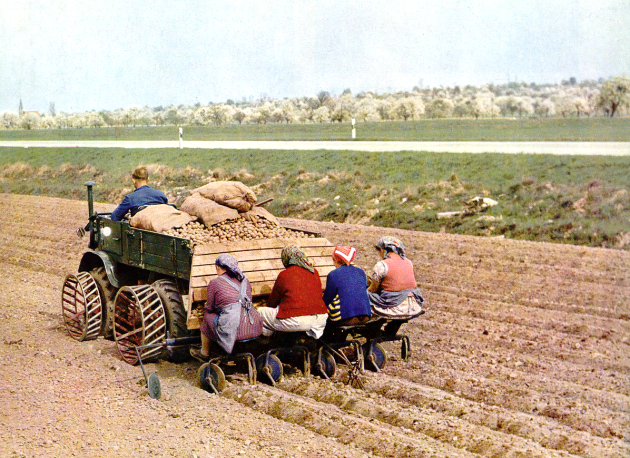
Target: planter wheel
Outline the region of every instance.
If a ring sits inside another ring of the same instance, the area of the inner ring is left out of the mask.
[[[79,341],[90,340],[96,339],[100,333],[102,322],[102,303],[97,284],[93,277],[87,272],[80,272],[75,275],[68,275],[65,280],[62,289],[62,312],[66,328],[71,337]]]
[[[124,286],[118,291],[114,303],[114,338],[118,349],[124,361],[133,365],[139,362],[135,346],[155,346],[142,349],[139,353],[143,362],[158,359],[164,348],[163,344],[166,338],[167,322],[162,302],[156,290],[150,285],[141,285],[137,286]]]

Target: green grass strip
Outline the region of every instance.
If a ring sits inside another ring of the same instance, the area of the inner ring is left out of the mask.
[[[593,117],[589,118],[519,118],[449,119],[357,123],[357,140],[378,141],[630,141],[630,118]],[[351,123],[327,123],[323,124],[281,124],[202,126],[184,126],[184,141],[248,140],[253,141],[285,140],[327,140],[331,141],[351,140]],[[64,140],[177,141],[179,137],[178,127],[172,126],[119,127],[70,129],[6,130],[0,132],[0,140]]]
[[[129,172],[137,165],[151,165],[151,183],[166,192],[175,200],[211,179],[237,179],[254,188],[260,199],[275,198],[266,208],[278,216],[394,227],[425,231],[494,236],[597,246],[630,248],[623,237],[630,231],[630,196],[628,192],[630,157],[444,153],[418,152],[391,152],[247,150],[80,148],[3,148],[0,160],[0,192],[54,196],[85,200],[84,181],[96,181],[95,196],[98,201],[118,203],[124,194],[131,191]],[[467,202],[477,196],[493,198],[500,204],[481,212],[471,211]],[[464,212],[453,218],[440,218],[442,212]]]

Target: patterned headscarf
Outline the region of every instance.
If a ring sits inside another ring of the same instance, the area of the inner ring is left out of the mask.
[[[226,270],[230,274],[238,280],[242,282],[244,275],[238,265],[238,261],[231,255],[227,254],[220,254],[215,261],[215,265],[220,267]]]
[[[385,250],[385,258],[389,258],[389,252],[393,252],[399,255],[404,259],[405,257],[405,249],[404,245],[398,238],[390,236],[384,236],[377,242],[376,248]]]
[[[354,258],[356,253],[356,249],[350,246],[336,246],[333,251],[332,255],[333,259],[343,264],[350,265]]]
[[[314,274],[314,268],[313,264],[305,253],[301,249],[296,246],[292,245],[288,245],[283,249],[281,257],[282,257],[282,262],[285,268],[287,268],[292,265],[296,265],[305,269]]]

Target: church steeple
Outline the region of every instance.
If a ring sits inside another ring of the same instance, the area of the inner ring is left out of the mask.
[[[23,114],[23,106],[22,101],[20,98],[19,109],[19,116],[21,117]]]

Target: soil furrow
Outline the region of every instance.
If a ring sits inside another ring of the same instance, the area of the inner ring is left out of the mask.
[[[630,445],[619,438],[613,445],[608,440],[565,426],[546,416],[528,414],[517,410],[511,410],[502,406],[488,406],[427,386],[381,373],[378,377],[366,377],[361,380],[366,391],[376,393],[381,396],[421,407],[428,407],[448,415],[464,419],[472,423],[537,441],[544,447],[568,451],[574,454],[589,457],[609,456],[606,451],[616,450],[621,457],[630,452]]]
[[[474,452],[469,452],[458,442],[459,438],[451,434],[447,424],[443,429],[445,434],[436,438],[414,431],[408,428],[395,426],[372,417],[368,417],[343,410],[328,402],[323,402],[278,389],[261,386],[257,389],[244,386],[237,386],[226,390],[221,394],[256,410],[297,425],[327,437],[333,437],[345,444],[359,447],[366,452],[377,456],[398,457],[443,457],[458,456],[463,457],[484,456]],[[504,443],[501,447],[502,457],[521,456]],[[316,386],[321,387],[321,382]]]
[[[612,410],[598,404],[582,401],[582,393],[566,389],[553,393],[533,389],[522,383],[515,376],[512,381],[502,379],[500,372],[491,378],[456,369],[447,363],[442,367],[422,362],[418,362],[414,359],[414,365],[398,371],[397,376],[449,392],[462,397],[495,406],[502,406],[511,409],[552,418],[567,426],[605,438],[614,437],[623,438],[628,429],[628,411]]]
[[[598,337],[583,337],[572,335],[564,335],[545,330],[538,333],[526,327],[511,326],[470,318],[467,322],[462,323],[458,320],[427,321],[422,323],[421,332],[410,331],[414,336],[418,335],[418,342],[440,345],[449,348],[452,353],[476,358],[481,361],[485,358],[497,358],[492,353],[498,353],[501,359],[515,360],[518,355],[532,353],[531,358],[537,358],[532,363],[544,363],[549,360],[556,364],[560,360],[569,365],[580,367],[587,362],[591,370],[614,370],[623,374],[630,373],[630,365],[627,334],[609,332],[605,335]],[[473,341],[470,336],[478,336]]]
[[[561,399],[571,394],[575,397],[579,397],[580,401],[588,405],[603,407],[614,412],[629,412],[628,396],[617,391],[596,389],[584,383],[576,383],[551,373],[541,377],[540,373],[529,373],[517,368],[507,367],[500,363],[490,364],[472,361],[479,369],[476,375],[492,380],[498,379],[511,381],[515,384],[523,384],[531,390]],[[453,370],[465,371],[472,362],[458,358],[444,358],[440,360],[440,367],[446,367]],[[414,354],[414,358],[422,358],[423,354],[423,353]],[[626,387],[617,387],[618,391]],[[412,361],[411,370],[415,369]]]
[[[582,456],[598,457],[609,447],[600,438],[598,447],[586,450],[583,439],[593,442],[593,437],[570,428],[560,426],[552,421],[546,421],[544,426],[531,422],[534,417],[503,409],[496,409],[495,416],[476,416],[469,411],[474,407],[474,403],[462,401],[456,410],[452,409],[458,398],[444,392],[440,395],[423,396],[424,387],[392,377],[367,374],[361,378],[365,390],[353,390],[337,383],[319,386],[297,378],[289,380],[282,384],[282,389],[323,402],[332,404],[344,410],[370,418],[422,433],[434,438],[451,442],[457,436],[459,445],[472,452],[487,456],[509,455],[509,451],[497,448],[497,444],[509,443],[516,449],[529,449],[533,456],[548,456],[551,449],[561,452],[565,451]],[[432,404],[437,399],[443,402],[448,398],[454,398],[449,412],[443,406],[437,410]],[[527,429],[533,423],[534,428]]]
[[[460,286],[455,287],[451,285],[445,286],[424,283],[422,287],[424,294],[434,296],[454,296],[467,301],[472,300],[485,303],[508,303],[514,306],[521,307],[526,310],[530,309],[535,310],[583,314],[599,317],[618,319],[627,319],[629,311],[625,297],[630,298],[630,294],[627,293],[628,287],[616,285],[609,287],[605,292],[600,285],[596,285],[599,291],[598,295],[607,296],[613,296],[617,298],[615,304],[596,304],[594,300],[577,302],[575,297],[571,296],[572,302],[562,302],[547,300],[541,301],[539,297],[523,300],[514,297],[513,293],[494,294],[464,289]],[[436,307],[453,307],[449,301],[438,301],[433,297]]]
[[[614,313],[619,309],[628,314],[628,304],[627,300],[630,296],[628,286],[617,284],[611,285],[593,284],[589,285],[575,284],[569,289],[564,291],[557,285],[529,283],[527,292],[506,286],[500,287],[496,284],[490,289],[480,281],[466,282],[461,281],[445,283],[421,277],[420,282],[425,293],[435,292],[444,292],[482,301],[504,301],[518,306],[556,310],[559,306],[560,310],[570,304],[578,304],[587,308],[595,310],[601,309]]]
[[[625,367],[620,369],[614,365],[606,368],[600,366],[596,369],[596,360],[591,358],[579,360],[575,363],[571,363],[564,359],[560,368],[556,357],[543,355],[537,356],[527,354],[522,347],[507,349],[500,347],[495,348],[488,345],[481,347],[467,347],[459,341],[450,339],[446,341],[439,337],[430,340],[453,350],[449,351],[442,351],[431,348],[432,344],[418,342],[414,348],[413,358],[423,358],[434,357],[437,351],[440,356],[439,361],[447,361],[451,364],[456,364],[465,357],[462,365],[476,365],[479,374],[492,373],[499,365],[507,377],[517,376],[522,382],[524,376],[538,381],[543,373],[546,380],[560,380],[580,386],[606,392],[606,396],[621,397],[630,396],[630,381],[624,377],[617,377],[618,373],[628,372]],[[528,380],[524,383],[532,384],[532,380]]]
[[[598,339],[605,338],[611,341],[611,333],[621,337],[628,331],[627,319],[621,317],[615,318],[596,317],[582,314],[574,314],[545,310],[529,310],[523,307],[516,307],[506,302],[490,302],[478,303],[474,300],[466,300],[450,294],[442,301],[433,301],[430,306],[433,316],[425,318],[441,322],[446,318],[450,321],[460,320],[465,322],[470,319],[513,326],[520,330],[530,329],[532,333],[550,331],[572,338],[583,337]],[[442,307],[438,304],[451,304],[453,303],[462,302],[462,308]]]

